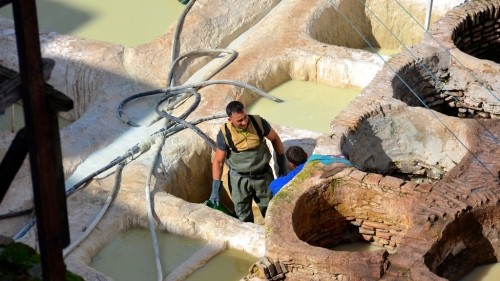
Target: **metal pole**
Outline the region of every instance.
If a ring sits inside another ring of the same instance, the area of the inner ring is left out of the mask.
[[[428,3],[427,9],[426,11],[425,24],[424,26],[426,31],[428,31],[429,30],[430,22],[432,11],[433,0],[429,0]]]

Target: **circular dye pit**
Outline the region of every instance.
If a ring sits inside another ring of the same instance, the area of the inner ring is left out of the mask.
[[[497,262],[500,258],[500,207],[486,207],[479,208],[464,214],[448,224],[442,232],[441,237],[437,242],[424,257],[425,263],[430,270],[436,274],[451,281],[458,280],[478,266]]]

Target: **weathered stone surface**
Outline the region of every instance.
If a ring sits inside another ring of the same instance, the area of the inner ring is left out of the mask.
[[[332,134],[325,135],[273,125],[284,140],[302,145],[310,152],[325,154],[345,154],[357,168],[317,168],[285,188],[273,200],[263,225],[243,223],[200,204],[210,193],[212,149],[199,135],[187,130],[166,139],[157,162],[157,154],[151,149],[129,163],[124,170],[121,189],[112,206],[92,234],[66,258],[67,267],[89,280],[105,280],[109,278],[87,266],[91,259],[119,233],[133,227],[148,227],[144,190],[149,171],[153,171],[152,193],[159,230],[220,243],[259,256],[267,255],[289,267],[286,280],[378,280],[444,280],[437,274],[458,278],[450,272],[460,261],[446,258],[449,254],[479,247],[488,259],[500,251],[496,233],[498,218],[498,146],[489,132],[499,135],[498,117],[500,110],[496,100],[477,82],[472,83],[467,68],[481,74],[487,88],[493,91],[499,88],[497,63],[479,59],[459,51],[450,35],[471,9],[475,25],[464,29],[475,32],[489,26],[489,19],[480,24],[481,15],[474,18],[474,13],[489,11],[488,5],[500,6],[497,0],[486,3],[469,3],[437,24],[431,31],[450,52],[445,52],[428,38],[408,52],[395,56],[386,65],[378,55],[358,49],[364,44],[347,25],[339,10],[353,16],[366,34],[370,34],[385,48],[393,48],[394,38],[384,32],[373,14],[361,5],[346,1],[327,2],[315,0],[305,5],[300,1],[268,1],[198,0],[181,36],[180,53],[201,49],[227,47],[238,50],[238,59],[218,74],[216,79],[232,79],[255,85],[267,91],[289,79],[313,81],[332,85],[365,87],[363,91],[331,124]],[[50,83],[74,99],[76,108],[65,116],[77,122],[61,131],[65,173],[69,183],[80,171],[85,175],[107,163],[163,126],[161,122],[145,127],[154,117],[145,101],[126,108],[128,118],[144,126],[132,129],[116,117],[116,109],[123,100],[133,94],[165,86],[164,76],[167,71],[173,31],[172,26],[165,35],[147,44],[129,50],[119,46],[50,33],[41,34],[43,55],[57,60]],[[71,236],[76,238],[112,192],[114,178],[101,176],[85,188],[68,198]],[[218,85],[200,90],[203,95],[201,106],[190,116],[191,120],[222,112],[228,100],[239,99],[248,104],[259,98],[253,92],[229,86]],[[481,128],[475,120],[464,120],[425,109],[402,83],[395,78],[394,70],[416,85],[425,100],[438,108],[446,97],[460,98],[454,105],[467,114],[481,112],[489,113],[492,122],[482,122],[488,130]],[[31,207],[31,183],[27,161],[0,207],[1,214]],[[421,41],[410,21],[399,22],[401,9],[390,5],[377,6],[380,1],[366,1],[367,5],[391,22],[394,33],[412,45]],[[0,18],[0,63],[13,68],[17,65],[12,23]],[[219,60],[199,59],[183,66],[175,75],[177,81],[201,81]],[[343,239],[364,240],[384,246],[386,250],[365,253],[336,251],[319,245],[341,244]],[[0,234],[11,236],[26,223],[26,218],[18,218],[1,223]],[[433,92],[440,82],[430,81],[432,74],[422,72],[421,62],[428,64],[441,80],[450,80],[441,93]],[[470,224],[475,221],[490,227],[484,234],[468,235],[459,222]],[[393,172],[431,178],[428,183],[410,182],[385,175]],[[198,124],[199,128],[213,138],[222,119]],[[445,194],[437,183],[451,179],[449,189],[456,186],[456,194]],[[0,156],[14,135],[2,131]],[[32,230],[21,241],[36,245],[36,234]],[[95,159],[93,154],[109,148],[111,156]],[[458,248],[455,233],[463,233],[464,244]],[[462,1],[438,1],[435,5],[441,6]],[[468,158],[463,144],[477,157]],[[484,39],[495,40],[495,34],[488,34]],[[441,270],[437,265],[444,262],[448,268]],[[423,5],[424,1],[401,1]],[[189,105],[182,105],[174,113],[180,112]],[[462,271],[471,269],[474,265],[469,263]],[[410,7],[422,12],[420,5]],[[474,40],[482,40],[481,36],[474,34]],[[471,239],[482,236],[477,244]],[[222,200],[231,200],[225,192]],[[469,44],[464,35],[462,44]],[[400,185],[403,192],[394,192]],[[489,243],[493,249],[483,249]],[[465,68],[456,65],[459,60]]]

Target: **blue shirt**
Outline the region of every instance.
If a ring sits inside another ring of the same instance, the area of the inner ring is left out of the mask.
[[[312,161],[320,161],[323,165],[328,165],[332,163],[342,163],[348,166],[353,166],[351,162],[342,155],[322,155],[314,154],[309,157],[305,163],[300,165],[293,170],[289,172],[286,176],[276,178],[276,179],[271,182],[269,188],[274,197],[279,191],[285,185],[302,170],[305,164]]]
[[[280,189],[285,185],[302,170],[305,165],[305,163],[300,165],[291,171],[285,176],[276,178],[276,179],[271,182],[269,188],[272,193],[273,196],[277,194]]]

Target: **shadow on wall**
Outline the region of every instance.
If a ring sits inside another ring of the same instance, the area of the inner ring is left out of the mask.
[[[499,56],[500,43],[499,39],[500,33],[496,25],[491,23],[497,22],[500,17],[498,4],[490,4],[492,5],[483,7],[481,11],[474,14],[470,13],[463,17],[463,21],[456,28],[452,38],[456,46],[463,52],[480,59],[490,60],[500,64],[500,54]],[[477,42],[482,42],[479,49]]]
[[[381,47],[373,34],[371,23],[365,13],[365,6],[366,0],[361,1],[343,1],[338,5],[338,9],[332,7],[325,9],[321,15],[312,24],[310,36],[317,41],[333,45],[343,46],[351,48],[362,49],[368,46],[365,40],[359,35],[357,31],[361,32],[373,47],[377,48]]]
[[[47,24],[44,29],[48,31],[56,31],[63,34],[69,34],[83,26],[92,19],[93,15],[80,9],[77,10],[61,2],[49,1],[44,1],[43,5],[37,3],[37,14],[39,19],[45,15],[50,15],[50,20],[43,21]],[[12,8],[0,9],[0,15],[13,19]]]
[[[371,172],[385,174],[401,173],[401,170],[396,166],[391,158],[387,155],[383,146],[382,145],[382,141],[374,130],[371,123],[367,120],[363,120],[358,127],[342,137],[340,145],[343,153],[349,161],[355,165],[360,170],[367,172]]]
[[[336,205],[341,204],[340,199],[336,196],[331,187],[319,187],[306,196],[301,196],[292,215],[292,220],[294,231],[299,239],[313,246],[331,249],[341,244],[365,241],[359,231],[359,227],[350,223],[348,219],[336,209]]]

